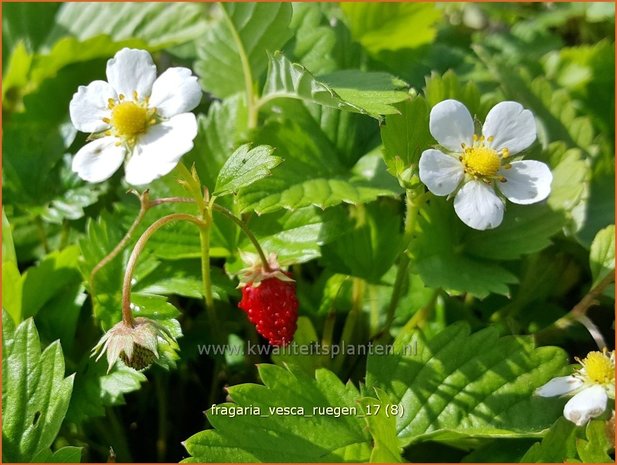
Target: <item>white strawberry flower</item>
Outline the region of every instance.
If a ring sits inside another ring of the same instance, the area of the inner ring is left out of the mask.
[[[469,111],[461,102],[454,100],[444,100],[431,109],[429,125],[430,132],[447,153],[434,149],[424,150],[419,161],[419,177],[432,193],[438,196],[454,195],[454,208],[460,219],[469,227],[480,230],[493,229],[501,224],[505,208],[504,196],[513,203],[525,205],[539,202],[547,198],[551,190],[552,175],[547,165],[538,161],[512,161],[512,157],[529,147],[536,140],[536,124],[533,114],[518,103],[509,101],[498,103],[489,111],[480,136],[474,134],[474,122]]]
[[[73,124],[79,131],[90,133],[93,140],[80,149],[73,159],[72,168],[82,179],[93,183],[105,181],[126,161],[125,172],[126,181],[133,185],[144,185],[168,173],[176,166],[182,156],[193,148],[193,140],[197,134],[197,122],[194,114],[190,113],[200,102],[201,92],[197,79],[188,68],[173,67],[166,70],[157,79],[155,66],[149,53],[143,50],[124,48],[108,61],[106,69],[107,81],[97,80],[86,86],[80,86],[70,102],[70,116]]]
[[[572,375],[553,378],[547,383],[536,390],[536,395],[544,397],[552,397],[567,394],[575,394],[566,404],[563,411],[565,418],[579,426],[586,424],[591,419],[599,416],[607,409],[608,398],[615,399],[615,351],[608,353],[595,351],[590,353],[582,360],[578,360],[582,367]]]

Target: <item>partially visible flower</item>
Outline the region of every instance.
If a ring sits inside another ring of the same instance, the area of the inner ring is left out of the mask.
[[[489,111],[480,136],[474,134],[474,123],[471,115],[463,104],[455,100],[444,100],[431,109],[429,126],[431,134],[448,153],[433,149],[424,150],[419,161],[419,177],[432,193],[439,196],[454,195],[454,208],[460,219],[471,228],[482,230],[495,228],[502,222],[505,204],[499,192],[513,203],[525,205],[542,201],[549,195],[552,175],[547,165],[537,161],[513,161],[511,157],[528,148],[536,138],[536,126],[533,114],[518,103],[508,101],[497,104]]]
[[[192,149],[197,132],[196,117],[190,111],[198,105],[201,99],[201,92],[197,79],[188,68],[173,67],[166,70],[157,79],[155,66],[149,53],[142,50],[124,48],[108,61],[106,72],[108,82],[97,80],[86,86],[80,86],[70,102],[70,116],[73,124],[79,131],[90,133],[93,140],[78,151],[73,160],[72,169],[84,180],[95,183],[108,179],[126,160],[125,179],[131,185],[144,185],[168,173],[176,166],[182,156]]]
[[[173,338],[166,329],[148,318],[136,317],[132,327],[123,321],[118,323],[106,333],[92,351],[92,357],[98,353],[97,362],[106,353],[109,371],[120,358],[126,365],[138,370],[147,369],[153,362],[159,358],[159,342],[174,342]]]
[[[609,353],[595,351],[590,353],[582,360],[578,360],[582,366],[573,375],[554,378],[536,390],[536,394],[543,397],[560,396],[566,394],[575,394],[566,404],[563,411],[565,418],[579,426],[586,424],[590,419],[598,417],[606,410],[608,398],[615,399],[615,354],[613,350]]]

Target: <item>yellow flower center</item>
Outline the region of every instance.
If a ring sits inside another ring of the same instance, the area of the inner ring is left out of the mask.
[[[590,353],[580,362],[585,369],[587,379],[591,382],[597,384],[613,384],[615,373],[614,363],[606,353],[595,351]]]
[[[485,146],[481,146],[479,147],[467,147],[463,153],[462,161],[466,169],[470,174],[491,177],[496,175],[501,165],[501,161],[499,156],[495,150]]]
[[[498,151],[486,144],[484,135],[479,137],[475,135],[473,137],[473,145],[469,146],[462,144],[463,151],[459,159],[463,164],[466,172],[475,177],[480,177],[485,179],[496,178],[503,179],[497,174],[502,165],[502,160],[506,159],[509,155],[509,151],[505,148]],[[493,142],[493,137],[489,137],[486,141]],[[506,164],[502,166],[507,169],[511,166]]]
[[[130,101],[125,101],[114,106],[112,110],[111,119],[111,124],[114,128],[117,135],[129,138],[134,137],[144,132],[147,128],[149,117],[147,108]]]

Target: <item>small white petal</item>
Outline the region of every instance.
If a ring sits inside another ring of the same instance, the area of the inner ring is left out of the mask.
[[[196,76],[192,76],[190,69],[179,67],[170,68],[163,72],[153,84],[151,96],[149,105],[156,108],[159,115],[168,118],[178,114],[187,112],[195,108],[199,103],[201,99],[202,93]]]
[[[137,91],[139,99],[150,96],[153,84],[156,78],[156,68],[149,53],[143,50],[131,49],[125,48],[117,52],[113,59],[108,60],[106,72],[108,81],[111,84],[118,94],[123,94],[127,99],[132,100],[134,91]]]
[[[607,394],[603,387],[595,385],[581,391],[568,401],[564,407],[564,417],[578,426],[584,425],[592,418],[598,417],[605,411],[607,403]]]
[[[511,169],[501,169],[500,173],[506,178],[506,182],[498,184],[500,191],[513,203],[525,205],[539,202],[547,198],[550,193],[553,175],[547,165],[541,162],[533,160],[527,161],[518,161],[511,163]]]
[[[82,132],[91,133],[102,131],[109,128],[109,124],[104,122],[102,118],[110,118],[111,112],[108,107],[108,99],[116,99],[116,93],[111,85],[104,81],[99,80],[91,82],[88,86],[79,86],[70,103],[69,108],[71,120],[75,128]]]
[[[464,168],[461,162],[457,158],[445,154],[438,150],[430,149],[423,152],[419,161],[419,175],[420,179],[434,195],[443,196],[452,193],[459,185],[464,175]]]
[[[527,148],[536,140],[536,124],[535,119],[531,111],[523,108],[518,102],[507,101],[498,103],[489,111],[484,124],[482,133],[487,138],[494,137],[491,146],[497,150],[507,148],[512,155],[518,153]]]
[[[431,133],[438,143],[449,150],[456,152],[462,152],[461,144],[471,145],[474,132],[474,125],[472,117],[467,108],[461,102],[450,99],[441,102],[434,106],[430,113],[429,127]]]
[[[136,146],[132,156],[127,163],[125,170],[127,183],[134,185],[141,185],[146,184],[170,172],[177,164],[183,155],[193,148],[193,140],[197,134],[197,124],[195,116],[191,113],[183,113],[148,129],[148,132],[141,137]]]
[[[544,397],[549,397],[560,396],[575,390],[583,385],[583,381],[576,377],[572,376],[563,376],[554,378],[542,386],[535,390],[535,394]]]
[[[462,221],[469,227],[479,230],[493,229],[501,224],[504,212],[504,205],[501,199],[495,193],[492,187],[480,181],[469,181],[459,191],[456,196],[454,202],[454,207],[457,214]]]
[[[86,181],[93,183],[97,183],[107,180],[121,165],[125,156],[125,147],[116,145],[115,137],[103,137],[87,144],[79,150],[73,159],[72,164],[72,170],[77,173],[79,177]]]

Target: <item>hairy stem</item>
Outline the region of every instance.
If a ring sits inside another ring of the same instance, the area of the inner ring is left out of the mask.
[[[122,290],[122,318],[124,323],[129,326],[133,327],[135,322],[131,309],[131,287],[133,276],[139,256],[145,247],[150,237],[159,229],[170,222],[177,221],[188,221],[198,226],[201,230],[208,226],[200,219],[193,215],[181,213],[176,213],[165,216],[159,219],[147,228],[136,243],[129,258],[125,272]]]

